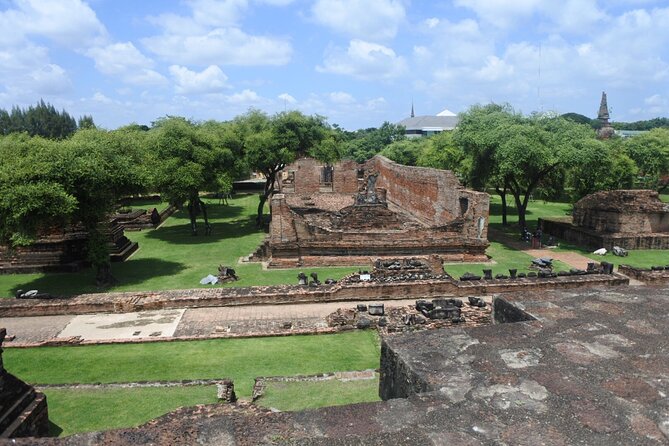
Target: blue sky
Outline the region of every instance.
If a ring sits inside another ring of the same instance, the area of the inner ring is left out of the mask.
[[[412,99],[417,114],[435,114],[446,108],[457,113],[476,103],[505,102],[526,113],[537,111],[577,112],[595,118],[602,90],[607,92],[613,121],[630,121],[669,115],[669,0],[469,0],[435,1],[423,0],[141,0],[0,0],[0,109],[34,104],[41,98],[77,116],[92,114],[97,124],[110,129],[133,122],[147,124],[164,115],[178,115],[200,120],[228,120],[254,106],[271,114],[288,108],[321,115],[349,130],[380,125],[384,121],[396,122],[409,115]]]

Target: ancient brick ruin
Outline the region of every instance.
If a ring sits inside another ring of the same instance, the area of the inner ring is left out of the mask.
[[[300,159],[284,169],[280,176],[279,192],[271,200],[272,217],[269,242],[270,267],[279,267],[369,264],[377,257],[419,256],[438,255],[442,260],[457,261],[486,261],[488,210],[488,194],[464,189],[454,174],[449,171],[400,165],[378,155],[363,164],[352,161],[343,161],[331,166],[310,158]]]
[[[6,438],[21,437],[44,436],[48,434],[49,424],[46,396],[42,393],[38,392],[32,387],[6,371],[2,359],[2,344],[6,335],[5,328],[0,328],[0,439]]]
[[[603,247],[610,250],[617,246],[627,249],[669,249],[669,204],[660,201],[658,192],[650,190],[615,190],[613,191],[603,191],[591,194],[578,201],[574,206],[572,222],[556,220],[540,220],[544,233],[558,237],[568,242],[595,249]]]
[[[86,258],[86,246],[89,234],[80,227],[74,226],[63,228],[52,228],[43,232],[34,243],[28,246],[13,249],[0,245],[0,274],[43,272],[74,272],[87,265]],[[124,261],[138,248],[138,244],[129,240],[124,234],[124,229],[120,218],[112,217],[109,222],[106,231],[109,242],[110,260],[114,262]]]

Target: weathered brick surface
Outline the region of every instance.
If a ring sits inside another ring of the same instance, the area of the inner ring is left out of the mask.
[[[541,220],[540,224],[544,232],[569,242],[595,249],[603,247],[610,250],[616,245],[625,249],[669,249],[669,205],[660,201],[658,192],[649,190],[615,190],[597,192],[584,197],[574,205],[572,222],[561,220]]]
[[[36,392],[34,388],[10,374],[5,370],[2,358],[2,344],[6,335],[6,330],[0,327],[0,439],[6,438],[40,436],[47,435],[49,423],[46,396],[40,392]]]
[[[78,435],[62,439],[18,440],[18,444],[53,444],[78,445],[105,444],[203,445],[214,444],[254,445],[259,444],[326,445],[370,444],[379,445],[428,445],[447,444],[470,445],[660,445],[669,443],[669,416],[665,397],[669,390],[669,327],[666,323],[667,288],[609,288],[570,292],[527,292],[506,296],[505,300],[536,316],[536,321],[389,335],[383,338],[380,392],[385,401],[294,412],[276,413],[244,403],[234,405],[212,405],[181,409],[136,428]],[[576,318],[556,320],[540,312],[553,307],[575,312]],[[656,334],[646,334],[632,328],[641,326],[656,327]],[[622,313],[611,314],[608,303],[623,309]]]
[[[236,288],[225,288],[157,291],[153,292],[125,292],[86,294],[70,298],[45,300],[0,299],[0,317],[11,317],[101,313],[120,313],[161,309],[209,307],[266,304],[325,302],[366,300],[386,300],[416,298],[431,298],[447,296],[472,296],[520,291],[581,288],[593,286],[611,286],[628,284],[629,279],[618,274],[608,275],[592,274],[592,275],[543,278],[508,279],[471,281],[459,281],[447,279],[383,283],[366,282],[351,284],[320,285],[316,287],[291,285]]]
[[[342,265],[344,257],[354,261],[366,258],[439,254],[444,260],[461,261],[481,261],[486,259],[485,250],[487,246],[488,194],[465,190],[452,172],[434,169],[402,166],[379,155],[362,164],[346,160],[333,166],[333,180],[330,186],[323,183],[322,164],[312,159],[304,158],[287,167],[280,183],[281,194],[275,195],[271,202],[272,218],[269,243],[271,254],[270,267]],[[355,203],[354,196],[367,185],[366,176],[378,174],[375,191],[380,198],[380,203],[370,204]]]

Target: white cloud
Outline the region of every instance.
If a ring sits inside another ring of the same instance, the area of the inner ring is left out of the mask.
[[[280,100],[290,104],[295,104],[297,101],[294,97],[289,94],[285,93],[283,93],[277,96]]]
[[[141,40],[149,50],[163,58],[175,63],[187,65],[209,65],[213,64],[230,65],[283,65],[289,62],[292,55],[292,48],[290,43],[287,39],[250,35],[237,28],[217,28],[207,33],[199,35],[161,35],[148,38]]]
[[[227,77],[218,66],[212,65],[200,72],[192,71],[185,67],[176,65],[169,66],[170,73],[175,80],[176,88],[176,92],[180,94],[202,94],[219,92],[226,87]]]
[[[43,0],[16,0],[14,9],[8,9],[0,13],[0,25],[3,30],[0,42],[19,42],[27,36],[42,36],[52,40],[62,45],[74,48],[84,48],[90,45],[98,44],[105,40],[107,35],[105,27],[98,19],[94,11],[85,3],[79,0],[61,0],[57,1]]]
[[[91,99],[96,102],[99,102],[105,104],[109,104],[113,102],[112,99],[111,99],[102,93],[98,91],[93,95]]]
[[[479,79],[490,82],[497,81],[510,77],[514,74],[514,68],[505,61],[500,59],[496,56],[488,56],[485,66],[476,71],[475,76]]]
[[[355,39],[350,42],[346,51],[336,48],[330,51],[326,56],[322,66],[316,66],[317,71],[321,72],[346,75],[361,79],[374,80],[388,80],[403,75],[407,70],[407,64],[403,57],[397,55],[391,48],[378,44]]]
[[[262,98],[254,91],[249,89],[245,89],[242,91],[226,97],[226,99],[229,103],[238,104],[247,104],[251,105],[262,101]]]
[[[505,0],[454,0],[455,5],[468,8],[474,11],[481,19],[498,27],[503,28],[507,28],[511,26],[520,19],[530,17],[541,5],[543,0],[515,0],[511,1]]]
[[[405,9],[403,3],[398,0],[317,0],[312,7],[312,13],[315,21],[335,31],[349,36],[361,38],[388,39],[395,36],[400,25],[405,20]]]
[[[331,102],[338,104],[351,104],[356,102],[354,97],[348,93],[344,92],[333,92],[328,95]]]
[[[145,56],[136,48],[132,42],[118,42],[107,46],[91,48],[86,53],[89,57],[93,58],[97,70],[106,75],[119,77],[125,83],[136,85],[164,85],[168,82],[165,77],[152,69],[154,62]]]
[[[433,17],[425,20],[424,22],[427,27],[431,29],[431,28],[435,28],[440,22],[441,21],[437,18]]]
[[[36,93],[47,95],[59,95],[71,90],[72,86],[71,80],[64,69],[58,65],[54,64],[49,64],[35,70],[28,74],[29,84]]]

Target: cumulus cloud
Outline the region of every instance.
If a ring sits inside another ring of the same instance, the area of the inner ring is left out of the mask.
[[[126,83],[136,85],[165,85],[167,81],[165,77],[152,69],[154,65],[153,61],[145,56],[136,48],[132,42],[119,42],[103,46],[89,49],[86,54],[94,60],[96,69],[102,73],[109,76],[116,76]]]
[[[180,94],[199,94],[219,92],[226,87],[227,77],[218,66],[212,65],[200,72],[192,71],[185,67],[176,65],[169,66],[169,71],[175,80],[176,92]]]
[[[338,104],[351,104],[356,102],[354,97],[348,93],[344,92],[333,92],[328,95],[331,102]]]
[[[102,42],[107,37],[107,32],[104,26],[98,19],[94,11],[85,3],[79,0],[64,0],[60,1],[38,0],[18,0],[14,2],[15,7],[0,12],[0,26],[4,31],[0,38],[0,42],[7,43],[11,42],[15,43],[28,36],[39,36],[48,38],[59,44],[74,48],[80,48]]]
[[[388,39],[395,36],[400,25],[405,20],[405,9],[403,3],[398,0],[317,0],[312,7],[312,13],[315,21],[335,31],[352,37],[380,39]]]
[[[315,69],[320,72],[347,75],[360,79],[375,80],[388,80],[403,75],[407,70],[407,65],[404,58],[397,55],[393,49],[382,45],[357,39],[350,41],[348,48],[344,50],[337,48],[333,49],[326,54],[324,62]]]
[[[255,91],[248,89],[244,89],[243,91],[236,93],[226,97],[226,99],[229,103],[236,104],[247,104],[251,105],[262,101],[262,99]]]
[[[297,101],[294,97],[289,94],[285,93],[283,93],[277,96],[279,100],[286,102],[284,103],[295,104]]]
[[[214,63],[229,65],[284,65],[290,60],[292,53],[292,48],[288,40],[249,35],[237,28],[217,28],[205,34],[199,35],[166,35],[147,38],[143,40],[144,45],[151,51],[163,58],[177,63],[184,64],[206,65]]]
[[[149,51],[170,62],[185,65],[198,65],[205,66],[214,64],[221,65],[283,65],[289,62],[292,55],[292,47],[289,38],[248,34],[241,28],[240,20],[249,3],[249,0],[226,0],[222,1],[206,0],[196,0],[189,3],[192,15],[184,16],[169,14],[148,18],[151,22],[162,28],[162,34],[142,39],[142,43]]]

